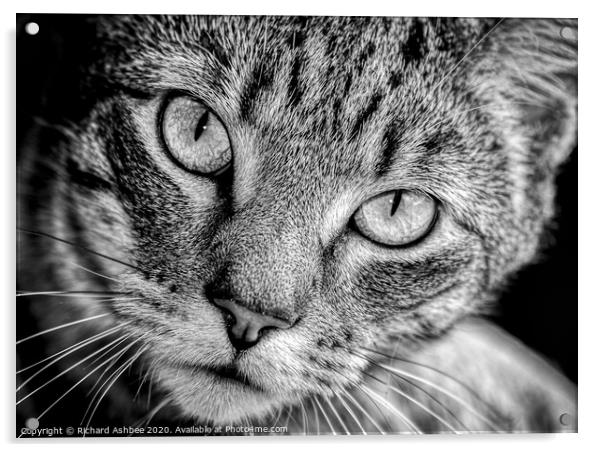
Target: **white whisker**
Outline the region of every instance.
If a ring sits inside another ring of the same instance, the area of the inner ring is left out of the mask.
[[[150,374],[151,370],[149,367],[144,373],[144,375],[142,375],[141,381],[135,394],[134,395],[133,400],[137,400],[139,396],[143,386]],[[139,372],[139,377],[141,376]]]
[[[363,391],[366,395],[370,396],[371,394],[373,400],[377,400],[384,406],[397,416],[409,427],[416,433],[422,433],[418,428],[409,418],[396,408],[388,401],[382,397],[377,393],[369,388],[360,386],[359,389]]]
[[[316,435],[320,435],[321,434],[320,427],[319,413],[318,412],[315,404],[313,400],[313,396],[308,400],[311,402],[314,413],[316,428]]]
[[[143,353],[145,349],[141,346],[140,350],[117,369],[107,380],[108,381],[112,378],[111,382],[107,386],[103,393],[98,399],[88,419],[86,426],[87,427],[89,426],[96,411],[103,399],[111,388],[119,378]],[[90,404],[84,415],[84,418],[89,409]],[[101,390],[102,386],[98,389]]]
[[[100,291],[96,292],[90,291],[42,291],[38,292],[28,291],[18,291],[15,297],[42,296],[72,297],[92,297],[90,298],[99,297],[105,297],[113,295],[125,295],[125,293],[117,292],[104,292]]]
[[[39,336],[71,326],[85,322],[97,319],[111,315],[110,313],[104,313],[75,321],[53,327],[40,332],[34,334],[22,339],[16,341],[16,345],[20,344],[24,342]]]
[[[307,435],[308,433],[308,420],[304,404],[303,399],[301,402],[302,419],[303,423],[303,431],[304,435]]]
[[[349,429],[347,427],[340,416],[338,412],[332,404],[330,399],[326,398],[325,400],[327,403],[342,427],[346,435],[350,435]]]
[[[94,271],[90,269],[76,263],[75,262],[67,261],[68,263],[77,267],[87,272],[106,279],[119,283],[120,281],[116,279],[100,273]]]
[[[275,418],[271,427],[272,431],[277,424],[280,419],[280,418],[282,414],[282,409],[280,406],[277,411],[277,415]]]
[[[61,400],[78,386],[90,376],[100,368],[108,363],[112,358],[111,357],[101,363],[72,386],[56,400],[39,415],[37,417],[38,421],[40,419]]]
[[[135,424],[138,426],[142,426],[141,425],[147,426],[152,420],[157,413],[169,403],[171,402],[171,397],[170,399],[169,397],[164,399],[160,402],[146,415],[139,421]]]
[[[347,404],[341,395],[342,394],[337,394],[337,397],[343,406],[350,415],[356,424],[357,424],[361,431],[363,435],[367,435],[367,434],[363,427],[361,423],[353,411]]]
[[[426,406],[403,391],[397,388],[390,386],[391,390],[405,398],[419,407],[432,416],[440,422],[454,433],[459,433],[456,429],[444,419],[435,413]]]
[[[336,436],[337,434],[332,423],[331,422],[324,409],[317,398],[312,396],[312,398],[315,402],[319,408],[323,415],[326,421],[330,428],[333,435]]]
[[[288,408],[287,416],[284,425],[287,431],[288,431],[289,427],[289,425],[292,413],[292,408],[290,405]]]
[[[96,355],[108,347],[119,341],[121,342],[127,339],[130,335],[126,334],[116,339],[112,342],[108,344],[96,351],[92,353],[85,358],[79,361],[43,384],[19,400],[15,405],[18,405],[30,397],[49,384],[68,372],[87,360]]]
[[[430,91],[434,93],[437,89],[461,64],[494,30],[500,25],[504,18],[501,18],[496,24],[475,43],[457,63],[452,67]]]
[[[35,363],[16,371],[16,374],[19,374],[36,367],[47,361],[52,359],[59,355],[63,354],[67,355],[67,352],[73,349],[77,349],[81,348],[80,345],[84,346],[103,338],[126,325],[131,322],[127,322],[113,327],[105,331],[98,333],[93,336],[83,340],[49,356]]]
[[[377,429],[377,430],[381,435],[385,435],[384,430],[361,405],[352,395],[352,394],[347,391],[344,391],[345,396],[356,406]]]
[[[405,371],[382,364],[381,365],[383,368],[399,375],[405,376],[414,380],[418,381],[439,391],[457,402],[467,409],[473,414],[485,422],[491,427],[497,430],[500,429],[491,420],[477,411],[467,402],[439,385],[421,377]]]
[[[76,351],[86,346],[111,334],[120,328],[122,326],[116,326],[107,331],[98,334],[92,337],[72,346],[37,363],[22,370],[22,371],[37,365],[49,359],[51,359],[58,354],[62,355],[53,360],[49,363],[37,371],[18,386],[16,390],[17,392],[20,390],[38,375],[51,366],[57,362],[63,359],[67,356]]]
[[[98,377],[96,383],[90,389],[86,395],[89,396],[95,389],[99,385],[102,378],[112,367],[127,351],[130,347],[129,346],[122,349],[122,350],[113,355],[113,360]],[[115,344],[104,353],[100,355],[91,362],[86,365],[91,366],[105,355],[115,348],[119,346],[119,344]],[[146,334],[132,342],[132,344],[138,341],[143,337],[147,335]],[[103,388],[101,387],[97,393]],[[97,396],[95,395],[93,399]]]

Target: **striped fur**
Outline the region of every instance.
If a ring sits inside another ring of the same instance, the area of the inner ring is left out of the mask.
[[[95,20],[95,39],[80,72],[82,105],[91,105],[84,117],[74,115],[54,133],[40,131],[24,162],[21,193],[22,227],[63,238],[116,259],[112,261],[45,237],[23,236],[20,282],[30,290],[114,290],[130,296],[113,302],[74,301],[63,311],[48,303],[34,314],[41,327],[101,313],[111,315],[61,334],[50,347],[66,346],[120,322],[145,348],[139,364],[155,385],[156,398],[170,402],[156,418],[222,424],[248,421],[270,424],[279,410],[291,408],[290,430],[378,431],[376,424],[391,432],[469,430],[551,431],[567,428],[556,421],[563,412],[576,417],[574,390],[561,374],[500,330],[473,318],[488,311],[509,276],[535,259],[541,236],[554,214],[554,176],[573,146],[576,133],[576,44],[560,35],[563,27],[576,28],[576,21],[409,18],[104,16]],[[170,162],[156,130],[166,96],[178,91],[200,99],[220,117],[228,130],[234,155],[232,170],[220,181],[191,174]],[[440,218],[429,237],[414,246],[394,250],[371,243],[349,228],[349,218],[363,201],[381,192],[400,188],[420,190],[440,201]],[[206,298],[207,287],[224,286],[253,309],[299,319],[293,328],[274,332],[235,360],[247,384],[221,378],[210,370],[231,367],[233,357],[220,311]],[[433,388],[421,390],[381,367],[396,365],[373,351],[424,362],[466,381],[476,395],[424,367],[410,370],[479,405],[484,398],[488,423],[449,396],[443,409],[433,398]],[[109,408],[129,419],[145,411],[118,392]],[[369,400],[373,391],[408,416],[408,423],[388,407]],[[438,414],[439,418],[387,387],[387,381]],[[71,262],[113,278],[100,280]],[[353,400],[358,400],[368,413],[354,409]]]

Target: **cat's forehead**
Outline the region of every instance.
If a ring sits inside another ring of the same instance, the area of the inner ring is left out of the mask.
[[[385,172],[404,148],[408,172],[414,172],[411,160],[417,161],[423,170],[437,171],[429,162],[432,151],[458,144],[461,127],[449,128],[449,118],[457,112],[456,93],[438,86],[446,74],[481,37],[490,22],[474,19],[290,17],[147,17],[110,20],[105,31],[105,38],[120,43],[127,52],[113,73],[124,83],[143,89],[150,87],[188,92],[206,102],[226,123],[237,150],[244,154],[244,147],[252,148],[258,180],[273,179],[285,166],[290,173],[275,186],[299,185],[299,178],[310,178],[320,185],[323,180],[341,184],[345,178],[354,177],[362,181]],[[437,159],[437,165],[445,164],[445,159]]]
[[[298,88],[305,83],[304,92],[315,98],[329,99],[334,93],[353,97],[377,87],[382,91],[392,91],[412,84],[412,77],[419,75],[422,80],[433,82],[467,52],[491,25],[490,20],[468,19],[361,17],[331,17],[130,16],[103,20],[99,28],[102,48],[109,44],[113,51],[104,63],[104,71],[122,83],[165,85],[170,82],[180,89],[184,78],[193,92],[198,85],[206,97],[224,92],[229,95],[244,82],[252,85],[251,90],[260,91],[268,85],[289,82],[291,103],[300,104]]]

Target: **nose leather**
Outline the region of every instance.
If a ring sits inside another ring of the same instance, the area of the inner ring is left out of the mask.
[[[290,328],[291,324],[284,320],[269,315],[261,314],[239,304],[233,300],[225,299],[214,299],[213,301],[216,305],[230,313],[235,318],[235,323],[230,327],[229,334],[238,344],[234,344],[238,349],[240,344],[244,344],[243,348],[247,348],[251,345],[255,344],[260,338],[262,330],[269,328],[285,329]]]

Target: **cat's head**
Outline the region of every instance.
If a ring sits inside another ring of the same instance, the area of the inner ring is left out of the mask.
[[[100,21],[94,62],[86,70],[84,90],[93,105],[60,146],[57,192],[70,207],[45,213],[54,234],[71,237],[93,249],[134,266],[126,267],[99,256],[86,256],[87,265],[114,279],[105,282],[109,287],[132,295],[102,305],[144,344],[153,377],[185,414],[204,420],[231,421],[259,415],[313,393],[328,394],[362,379],[366,350],[413,347],[423,338],[439,334],[461,317],[482,310],[508,275],[534,258],[543,227],[553,214],[554,173],[575,143],[576,23],[571,21],[453,19],[110,17]],[[70,281],[89,281],[90,274],[70,269]]]

